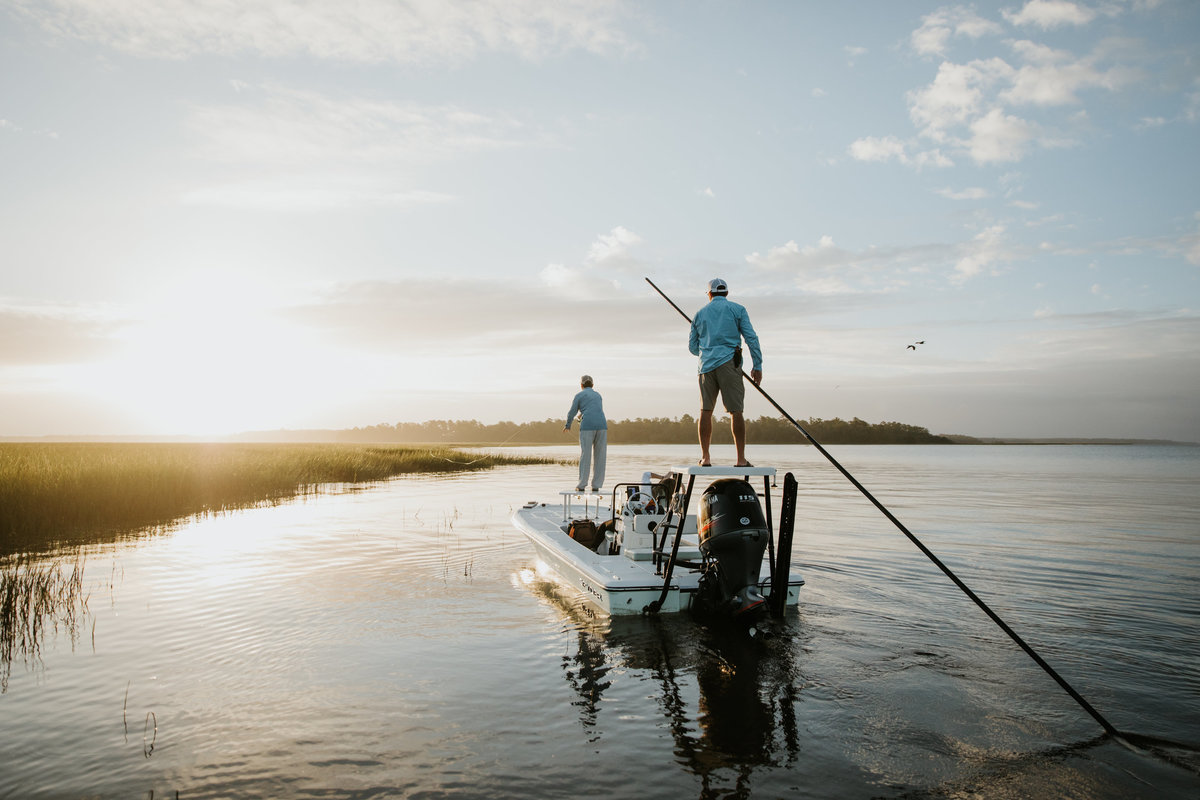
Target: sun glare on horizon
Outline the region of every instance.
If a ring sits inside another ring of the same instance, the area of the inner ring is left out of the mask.
[[[202,302],[162,305],[122,331],[120,350],[109,360],[82,367],[67,379],[75,388],[119,410],[145,430],[172,435],[217,436],[255,429],[281,427],[335,401],[353,363],[344,353],[337,353],[312,333],[247,300],[227,296],[203,298]]]

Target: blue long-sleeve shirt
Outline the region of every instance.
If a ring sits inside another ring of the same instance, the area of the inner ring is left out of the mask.
[[[582,412],[582,417],[580,423],[580,430],[607,430],[607,424],[602,405],[602,396],[590,387],[586,387],[575,395],[566,419],[565,427],[569,429],[578,412]]]
[[[689,349],[692,354],[700,357],[698,370],[701,374],[710,372],[733,358],[734,352],[744,338],[752,359],[752,369],[762,371],[762,355],[758,337],[751,324],[746,309],[739,304],[728,300],[725,296],[717,295],[695,314],[690,331]]]

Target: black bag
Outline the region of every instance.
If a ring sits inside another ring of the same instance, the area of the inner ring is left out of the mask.
[[[741,369],[743,362],[743,353],[741,347],[737,347],[734,352],[733,361],[735,368]]]
[[[588,519],[572,520],[568,527],[568,535],[573,539],[593,551],[605,538],[603,532],[598,529],[594,520]]]

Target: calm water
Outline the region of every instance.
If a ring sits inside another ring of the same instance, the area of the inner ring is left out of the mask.
[[[15,659],[0,701],[0,798],[135,797],[507,798],[930,797],[1197,798],[1200,792],[1200,577],[1200,447],[831,447],[831,452],[1119,729],[1184,744],[1138,753],[1113,740],[810,447],[755,448],[754,458],[795,472],[801,485],[794,562],[807,578],[799,609],[767,636],[732,639],[682,618],[605,620],[540,575],[530,549],[508,518],[526,500],[554,498],[575,479],[572,466],[524,467],[436,479],[416,478],[193,522],[170,533],[85,551],[87,611],[75,631],[48,632],[40,659]],[[609,483],[692,459],[694,447],[610,447]],[[535,451],[572,455],[571,447]]]

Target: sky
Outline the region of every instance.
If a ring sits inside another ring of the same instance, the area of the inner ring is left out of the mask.
[[[592,374],[610,419],[696,415],[700,405],[686,321],[650,287],[649,277],[690,316],[704,304],[708,279],[724,278],[763,341],[765,390],[794,417],[898,422],[972,436],[1200,438],[1200,4],[1191,0],[1011,0],[999,3],[505,0],[243,0],[0,0],[0,435],[217,435],[254,430],[340,428],[442,419],[534,421],[565,416],[582,374]],[[747,416],[777,415],[766,399],[748,392]]]

